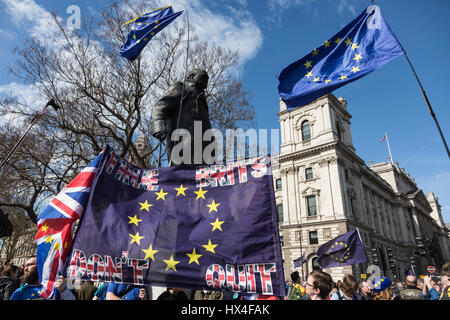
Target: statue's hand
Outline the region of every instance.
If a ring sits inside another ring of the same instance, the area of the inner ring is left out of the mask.
[[[155,139],[156,138],[160,140],[160,141],[164,141],[166,139],[167,135],[167,133],[163,131],[161,131],[154,134]]]

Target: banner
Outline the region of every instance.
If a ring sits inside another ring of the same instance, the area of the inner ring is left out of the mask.
[[[146,170],[135,167],[119,157],[111,148],[107,147],[98,167],[86,208],[73,242],[72,251],[66,265],[68,278],[139,285],[153,285],[178,288],[231,290],[237,292],[284,296],[284,277],[270,160],[267,156],[210,166],[181,166]]]

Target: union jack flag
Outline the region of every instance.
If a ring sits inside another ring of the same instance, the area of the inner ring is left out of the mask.
[[[52,294],[57,277],[61,275],[63,271],[65,262],[71,248],[72,242],[72,232],[76,222],[82,215],[88,201],[91,188],[97,169],[103,154],[103,151],[55,197],[52,200],[39,216],[37,224],[38,230],[35,236],[37,244],[37,266],[39,275],[39,279],[43,289],[40,294],[42,298],[49,298]]]

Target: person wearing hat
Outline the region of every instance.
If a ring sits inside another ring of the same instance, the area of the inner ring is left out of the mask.
[[[390,287],[392,284],[391,280],[388,278],[382,277],[380,278],[376,278],[374,282],[374,290],[373,288],[374,293],[373,300],[391,300],[393,299],[393,295],[391,290]]]

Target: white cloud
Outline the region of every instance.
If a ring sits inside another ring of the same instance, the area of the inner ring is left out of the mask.
[[[14,37],[13,33],[7,30],[1,29],[0,30],[0,37],[5,39],[8,40],[12,40]]]
[[[31,37],[44,43],[51,43],[51,40],[57,31],[57,27],[51,14],[45,9],[39,5],[33,0],[1,0],[4,4],[6,8],[6,11],[17,28],[21,30],[25,29],[27,33],[29,33]]]
[[[173,6],[176,11],[181,10],[187,10],[191,25],[195,26],[195,33],[201,41],[207,41],[224,48],[239,51],[241,66],[254,57],[262,46],[263,42],[263,36],[261,30],[249,12],[241,7],[235,8],[230,5],[225,6],[230,14],[227,15],[223,12],[213,12],[204,5],[205,1],[195,0],[178,0],[173,2]],[[158,1],[162,6],[165,1]],[[240,1],[241,6],[247,3]],[[187,19],[185,14],[182,19]]]
[[[20,84],[12,81],[12,83],[0,86],[0,96],[13,96],[17,98],[20,103],[28,105],[39,105],[44,104],[47,102],[40,96],[39,91],[35,86],[31,85]]]
[[[340,17],[348,11],[354,16],[358,15],[354,3],[360,0],[267,0],[267,4],[269,8],[273,15],[272,20],[281,23],[281,17],[284,11],[292,7],[305,7],[311,4],[315,4],[314,8],[310,7],[313,11],[313,16],[318,16],[321,9],[320,5],[324,6],[321,8],[331,7],[335,7]]]

